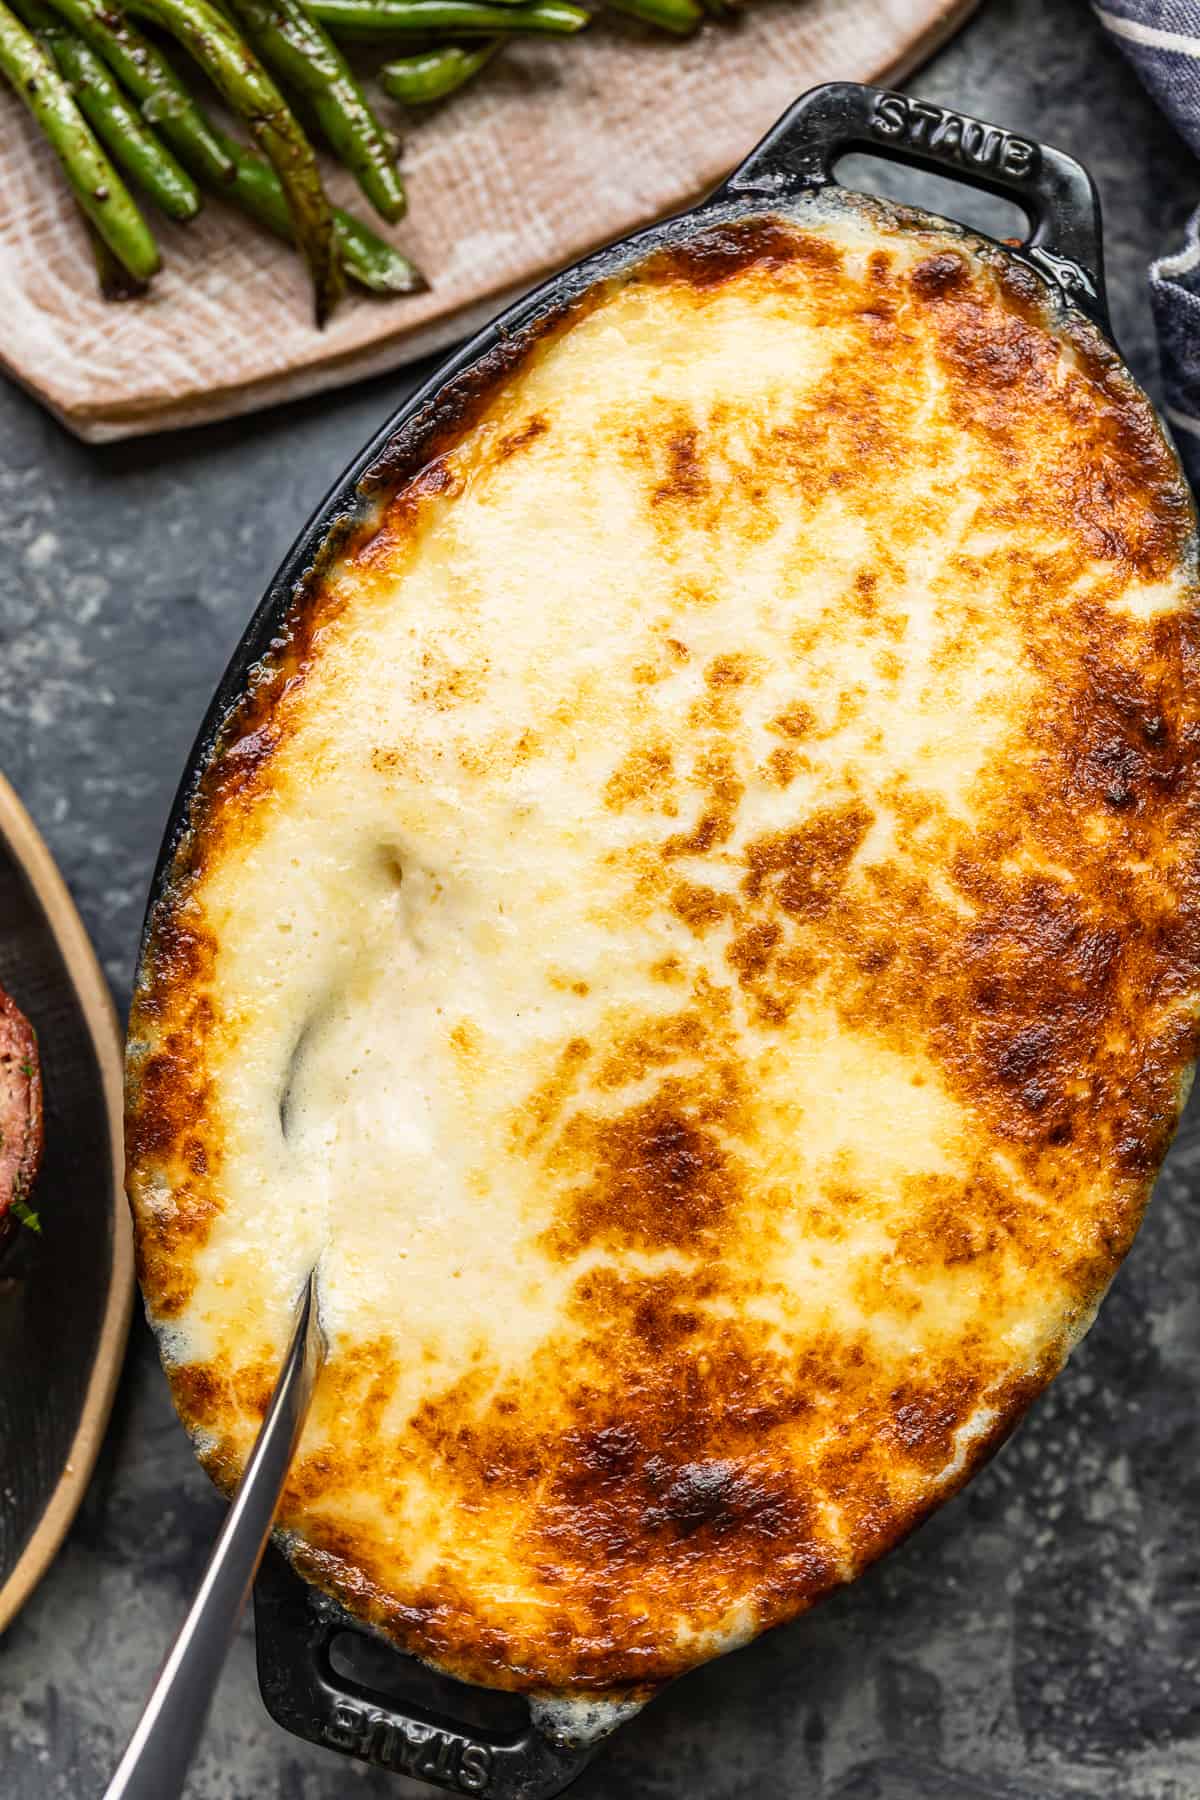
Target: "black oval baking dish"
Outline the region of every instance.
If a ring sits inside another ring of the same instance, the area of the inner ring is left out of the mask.
[[[509,366],[530,342],[596,283],[697,234],[764,211],[783,212],[817,195],[861,207],[864,198],[836,182],[836,164],[854,150],[936,172],[1014,201],[1029,220],[1029,235],[1019,244],[990,243],[989,253],[1018,262],[1066,305],[1111,339],[1102,272],[1100,212],[1096,190],[1084,167],[1057,149],[903,94],[836,82],[802,96],[711,198],[583,259],[518,302],[450,358],[385,424],[313,515],[270,585],[213,699],[176,797],[150,895],[148,923],[167,881],[197,783],[220,739],[224,723],[279,635],[298,593],[391,486],[420,461],[434,433],[453,423],[476,386]],[[275,1720],[307,1740],[452,1791],[513,1800],[542,1800],[569,1786],[622,1715],[610,1706],[589,1733],[544,1707],[522,1723],[524,1703],[510,1695],[490,1696],[439,1676],[374,1639],[331,1600],[311,1589],[272,1550],[256,1587],[258,1662],[263,1699]],[[947,221],[905,208],[902,214],[919,226],[955,230]]]

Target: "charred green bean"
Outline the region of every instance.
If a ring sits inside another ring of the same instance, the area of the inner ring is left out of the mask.
[[[136,0],[131,9],[173,35],[205,71],[232,110],[241,116],[275,170],[287,199],[297,242],[311,272],[317,325],[323,324],[336,304],[342,284],[331,210],[312,148],[271,76],[241,37],[229,19],[207,0]]]
[[[186,221],[196,216],[202,202],[195,184],[167,147],[157,140],[115,82],[106,65],[90,46],[39,0],[12,0],[12,8],[50,53],[64,79],[70,84],[77,106],[111,156],[135,180],[169,217]]]
[[[409,105],[423,104],[439,100],[463,87],[490,61],[500,47],[501,40],[494,39],[473,50],[458,46],[448,46],[387,62],[379,71],[380,84],[391,97]]]
[[[233,179],[234,165],[187,88],[162,53],[126,15],[112,10],[107,0],[48,0],[52,7],[107,65],[139,103],[142,116],[169,144],[196,180],[209,184]]]
[[[346,272],[363,288],[377,294],[409,294],[427,291],[429,284],[417,266],[401,252],[381,238],[354,215],[335,207],[334,218],[340,252]]]
[[[696,0],[605,0],[605,4],[611,9],[659,29],[663,29],[679,35],[687,35],[694,31],[703,20],[704,12]]]
[[[72,86],[77,104],[113,157],[169,217],[185,222],[197,216],[202,202],[196,185],[168,148],[157,140],[135,108],[126,99],[100,58],[80,39],[64,33],[49,46],[62,72]]]
[[[337,36],[384,38],[412,33],[427,35],[449,34],[458,37],[491,36],[501,34],[537,34],[560,35],[576,33],[590,22],[591,14],[565,0],[537,0],[529,5],[488,4],[488,0],[308,0],[308,11]]]
[[[115,256],[108,245],[95,229],[90,220],[81,210],[81,218],[92,250],[99,292],[104,300],[114,302],[138,298],[147,291],[147,283],[131,275]]]
[[[377,212],[392,223],[402,217],[406,206],[404,189],[388,139],[342,53],[324,28],[295,0],[229,0],[258,56],[290,87],[309,101],[321,130],[337,156],[350,171]]]
[[[136,280],[147,281],[160,266],[156,243],[118,173],[74,103],[73,95],[44,47],[0,0],[0,69],[29,110],[59,158],[81,208],[120,263]]]
[[[339,253],[346,273],[362,287],[377,294],[409,294],[426,290],[427,284],[419,269],[406,257],[351,214],[335,206],[333,216]],[[271,165],[218,132],[217,136],[234,167],[234,178],[220,187],[221,195],[286,242],[294,242],[292,223],[283,191]]]

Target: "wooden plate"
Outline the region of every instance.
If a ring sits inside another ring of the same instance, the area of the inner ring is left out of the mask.
[[[0,1257],[0,1630],[7,1626],[50,1564],[74,1516],[92,1471],[110,1410],[128,1330],[133,1289],[132,1245],[121,1167],[121,1050],[116,1018],[104,978],[65,884],[30,818],[7,782],[0,776],[0,978],[37,1029],[45,1083],[46,1145],[43,1166],[30,1200],[41,1220],[41,1235],[20,1227]]]
[[[42,137],[15,97],[0,89],[0,362],[77,434],[94,442],[230,416],[387,370],[467,335],[537,280],[603,242],[694,201],[740,162],[791,101],[811,85],[834,79],[896,82],[933,51],[973,10],[978,0],[756,0],[735,23],[710,25],[683,42],[609,16],[573,44],[532,37],[507,47],[492,69],[447,105],[406,111],[381,101],[386,121],[410,133],[405,162],[411,214],[396,228],[380,228],[416,258],[432,284],[426,294],[383,301],[350,294],[324,331],[315,330],[306,280],[298,258],[228,207],[213,203],[189,226],[155,220],[165,265],[146,299],[115,306],[98,298],[89,249],[75,203]],[[351,177],[325,162],[332,198],[362,211]]]

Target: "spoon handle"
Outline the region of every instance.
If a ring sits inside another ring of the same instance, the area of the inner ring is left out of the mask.
[[[277,1505],[302,1429],[324,1356],[324,1345],[317,1317],[315,1269],[308,1278],[291,1343],[260,1432],[192,1605],[161,1670],[136,1729],[103,1800],[172,1800],[180,1794],[214,1691],[269,1536]]]

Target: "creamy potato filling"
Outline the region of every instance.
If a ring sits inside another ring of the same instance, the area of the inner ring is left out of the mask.
[[[965,242],[888,224],[886,213],[816,213],[741,229],[719,266],[683,259],[611,286],[535,348],[310,601],[316,626],[286,685],[230,738],[229,769],[266,728],[270,753],[237,790],[214,785],[168,915],[196,939],[183,979],[149,969],[135,1010],[133,1194],[180,1405],[226,1479],[246,1450],[313,1258],[331,1358],[284,1514],[312,1572],[422,1653],[478,1677],[553,1690],[657,1680],[849,1577],[963,1473],[1057,1366],[1090,1315],[1136,1222],[1191,1053],[1190,902],[1181,870],[1195,846],[1181,637],[1192,611],[1178,475],[1144,404],[1089,341],[1065,346],[1024,289],[1006,290]],[[187,1050],[160,1066],[171,1030]]]

